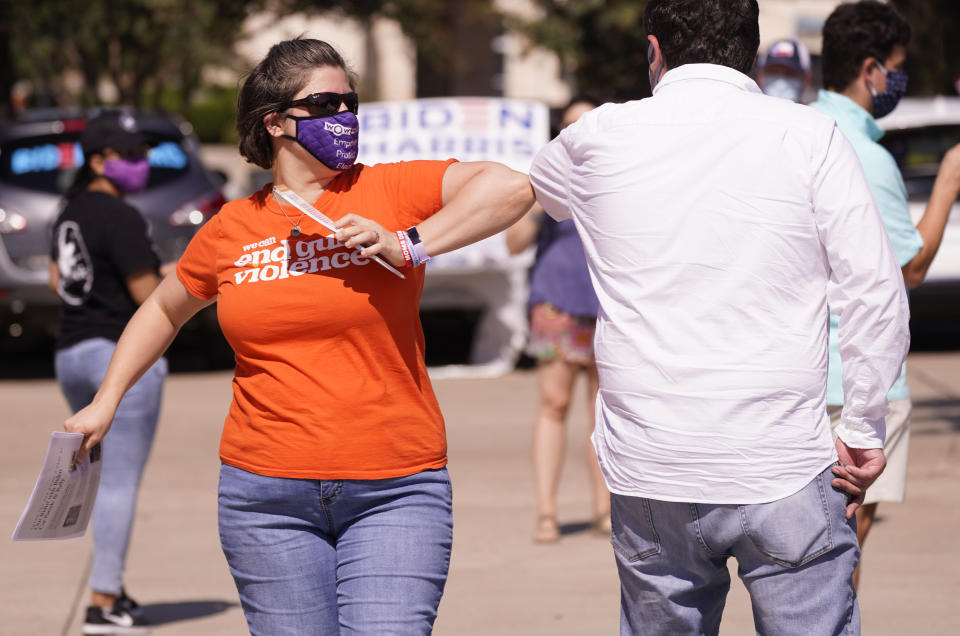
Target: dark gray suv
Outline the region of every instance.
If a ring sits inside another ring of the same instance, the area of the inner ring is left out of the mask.
[[[55,336],[59,301],[48,288],[50,237],[53,222],[63,206],[63,194],[84,158],[78,140],[90,112],[58,110],[32,110],[16,120],[0,122],[0,352],[20,349]],[[162,114],[136,113],[138,123],[152,146],[149,157],[151,168],[147,189],[127,198],[146,218],[158,253],[164,263],[178,258],[195,232],[224,202],[218,178],[205,170],[198,156],[198,145],[190,124]]]

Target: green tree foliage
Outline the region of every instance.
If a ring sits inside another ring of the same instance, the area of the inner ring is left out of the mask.
[[[960,14],[956,0],[893,0],[892,4],[903,14],[912,27],[912,39],[908,49],[906,68],[910,75],[909,94],[914,95],[957,94],[956,83],[960,77]]]
[[[227,67],[233,65],[232,46],[247,16],[265,4],[264,0],[94,0],[79,2],[72,0],[48,0],[32,3],[15,0],[1,0],[4,6],[1,14],[10,26],[11,62],[16,75],[33,80],[39,94],[59,105],[89,105],[99,102],[97,87],[102,79],[109,79],[118,88],[118,103],[140,106],[157,106],[161,96],[175,90],[176,110],[185,113],[194,94],[200,86],[205,65],[212,64]]]
[[[368,65],[360,87],[361,97],[366,100],[376,99],[376,76],[377,42],[372,29],[373,19],[386,18],[396,21],[407,36],[415,43],[419,62],[427,65],[437,74],[445,75],[468,72],[476,61],[470,58],[477,53],[458,38],[464,28],[492,32],[499,31],[503,17],[497,10],[492,0],[279,0],[273,8],[290,12],[319,13],[334,13],[355,19],[365,26]]]
[[[416,43],[419,54],[439,59],[447,59],[457,47],[447,23],[447,15],[454,10],[468,13],[472,19],[479,20],[497,19],[499,14],[494,7],[492,0],[281,0],[278,7],[291,11],[302,11],[308,13],[335,11],[362,21],[380,17],[395,20],[406,34]]]
[[[449,41],[449,34],[438,23],[439,17],[443,14],[450,3],[446,0],[396,0],[390,1],[376,0],[291,0],[291,8],[311,12],[337,11],[361,21],[366,21],[379,17],[396,20],[407,35],[417,43],[418,53],[430,55],[437,55],[450,50],[453,43]]]
[[[522,31],[534,43],[556,52],[560,57],[566,71],[572,74],[576,92],[590,94],[600,99],[618,101],[648,96],[650,92],[647,78],[646,39],[642,18],[646,0],[534,0],[542,15],[536,20],[510,19],[510,25]]]

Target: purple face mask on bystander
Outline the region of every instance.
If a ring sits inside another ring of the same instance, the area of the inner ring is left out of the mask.
[[[135,193],[143,190],[146,185],[149,173],[149,162],[145,156],[138,159],[130,160],[119,158],[109,159],[104,162],[104,176],[118,189],[126,193]]]

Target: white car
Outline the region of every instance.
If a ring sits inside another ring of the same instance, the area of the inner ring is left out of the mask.
[[[947,150],[960,141],[960,97],[939,96],[931,98],[904,98],[892,113],[877,122],[887,132],[880,141],[894,156],[902,172],[907,190],[912,219],[916,225],[924,213],[942,158]],[[911,305],[915,339],[918,331],[931,334],[960,334],[960,268],[960,204],[954,203],[940,248],[922,284],[911,293]]]

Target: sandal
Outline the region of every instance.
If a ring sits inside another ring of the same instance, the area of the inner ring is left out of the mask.
[[[609,513],[595,517],[591,524],[591,529],[594,534],[608,538],[611,536],[612,529],[611,522],[611,518]]]
[[[532,539],[536,543],[552,543],[558,541],[560,537],[559,529],[555,515],[539,515],[537,521],[537,527]]]

